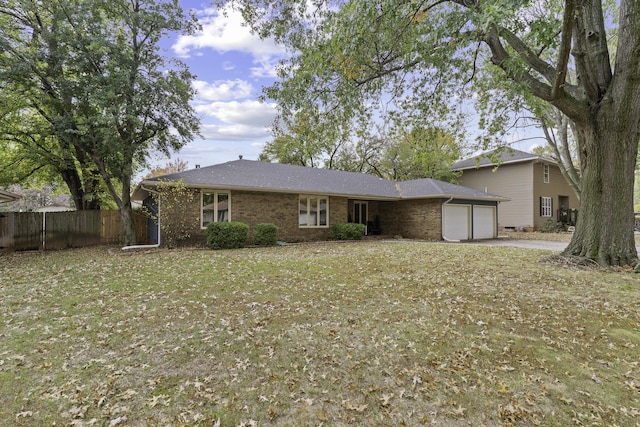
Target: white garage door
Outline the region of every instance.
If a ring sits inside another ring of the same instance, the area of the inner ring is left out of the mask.
[[[495,217],[496,211],[495,207],[489,206],[476,206],[473,207],[473,239],[491,239],[496,237],[495,228],[496,230],[496,219]]]
[[[446,240],[468,240],[470,235],[470,206],[466,205],[444,205],[443,214],[443,238]]]

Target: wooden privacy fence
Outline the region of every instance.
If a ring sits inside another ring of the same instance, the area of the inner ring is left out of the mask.
[[[118,211],[108,210],[93,210],[89,211],[53,212],[0,212],[0,250],[49,250],[105,244],[117,244],[122,241],[121,230],[121,219]],[[147,243],[147,216],[141,212],[134,212],[134,219],[136,227],[136,236],[138,243]]]

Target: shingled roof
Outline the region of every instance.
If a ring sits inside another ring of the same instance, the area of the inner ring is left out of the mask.
[[[495,150],[480,154],[474,157],[457,162],[450,168],[453,170],[459,170],[472,169],[505,164],[532,161],[544,161],[552,163],[557,163],[553,159],[546,157],[514,149],[507,148],[500,151]]]
[[[236,190],[280,192],[293,192],[307,194],[317,194],[387,200],[397,200],[407,198],[446,198],[451,197],[497,201],[505,201],[507,198],[448,183],[430,179],[399,182],[394,182],[367,174],[305,167],[292,165],[246,160],[238,160],[194,169],[144,180],[134,192],[134,200],[142,200],[146,195],[145,187],[155,186],[161,181],[175,181],[182,180],[187,187]]]

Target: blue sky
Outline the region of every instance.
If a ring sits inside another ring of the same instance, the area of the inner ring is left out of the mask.
[[[283,48],[268,40],[261,40],[242,25],[242,17],[237,13],[229,11],[226,17],[209,3],[190,0],[181,0],[184,10],[193,9],[197,14],[203,30],[191,36],[174,36],[163,42],[166,56],[175,56],[184,62],[197,77],[194,85],[198,93],[192,104],[201,119],[201,138],[195,140],[170,157],[173,159],[180,158],[188,163],[189,169],[199,165],[204,166],[234,160],[240,155],[247,159],[257,159],[265,142],[271,139],[269,128],[276,114],[275,103],[258,101],[264,86],[270,86],[275,80],[275,64],[285,53]],[[152,165],[164,165],[171,159],[161,156],[154,156],[151,160]]]
[[[198,92],[193,104],[201,119],[201,138],[194,140],[168,159],[163,156],[153,156],[150,164],[163,166],[172,159],[178,158],[187,162],[190,169],[198,165],[205,166],[237,159],[240,154],[246,159],[255,160],[262,150],[264,143],[271,139],[270,126],[277,112],[273,102],[259,102],[263,87],[271,85],[275,80],[275,67],[279,59],[286,56],[284,48],[269,40],[261,40],[242,25],[243,21],[239,13],[228,10],[226,15],[220,12],[209,3],[196,0],[180,0],[183,8],[197,12],[202,31],[190,36],[174,36],[164,41],[163,46],[166,50],[166,55],[177,57],[187,64],[197,78],[194,84]],[[529,151],[530,147],[542,142],[538,139],[512,144],[514,148]],[[513,141],[528,136],[521,133],[512,136]]]

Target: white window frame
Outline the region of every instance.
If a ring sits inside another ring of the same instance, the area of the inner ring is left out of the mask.
[[[329,228],[329,196],[307,195],[300,195],[298,199],[297,212],[298,220],[298,224],[299,228]],[[319,206],[321,201],[324,200],[326,204],[325,210],[326,210],[325,220],[325,224],[320,224],[321,215],[317,214],[315,216],[315,224],[309,224],[309,211],[311,213],[312,201],[317,201],[315,206]],[[303,199],[306,203],[306,210],[307,220],[306,224],[300,224],[300,205],[303,203]]]
[[[542,218],[543,217],[553,217],[552,198],[543,196],[541,198],[541,209],[540,209]]]
[[[205,194],[213,194],[214,198],[213,221],[209,222],[219,222],[217,213],[218,211],[218,204],[219,194],[227,194],[227,208],[228,212],[226,221],[223,222],[231,221],[231,192],[228,190],[204,190],[204,189],[200,191],[200,225],[201,229],[206,229],[208,223],[204,225],[204,200]]]
[[[547,164],[543,164],[543,182],[545,183],[549,183],[550,181],[550,166]]]

